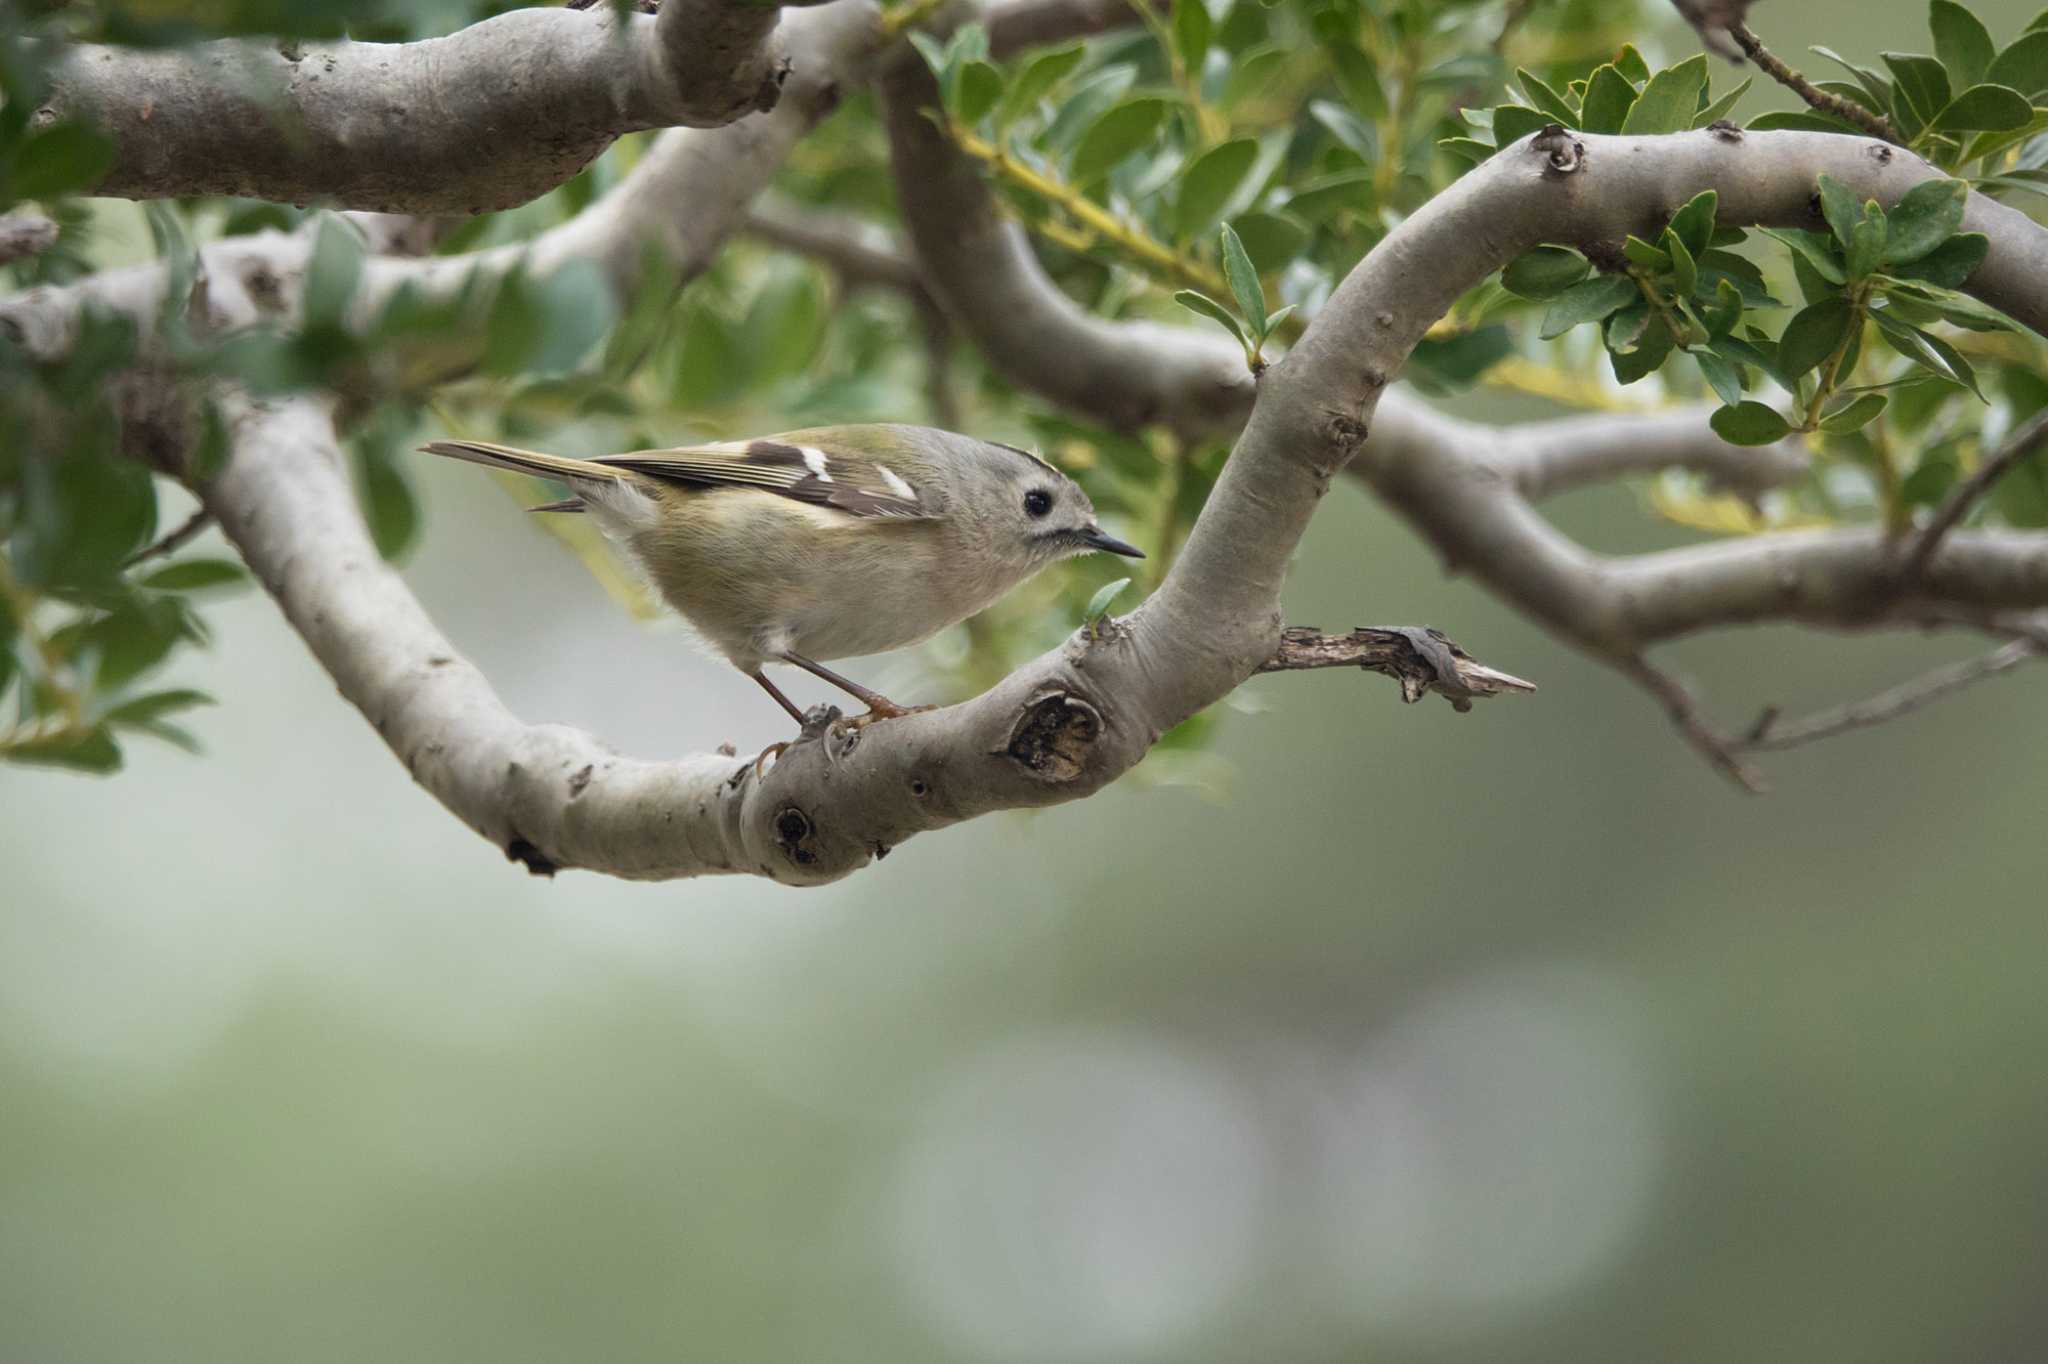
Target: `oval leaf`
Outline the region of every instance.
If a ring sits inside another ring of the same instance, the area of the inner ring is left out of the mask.
[[[1745,401],[1733,406],[1717,409],[1710,418],[1710,427],[1723,439],[1732,444],[1747,446],[1767,445],[1782,439],[1791,433],[1792,428],[1783,416],[1767,405],[1753,401]]]
[[[1088,185],[1104,176],[1113,168],[1151,142],[1167,112],[1166,102],[1160,98],[1145,97],[1125,102],[1109,109],[1081,136],[1070,165],[1070,176],[1077,185]]]
[[[1184,171],[1175,204],[1174,223],[1177,234],[1186,237],[1202,231],[1218,216],[1250,171],[1258,155],[1258,142],[1245,138],[1221,144],[1202,154]]]

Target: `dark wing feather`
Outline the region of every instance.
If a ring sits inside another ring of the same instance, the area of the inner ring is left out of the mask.
[[[832,507],[858,517],[928,519],[937,513],[899,471],[867,457],[769,440],[635,452],[591,461],[688,486],[754,488],[816,505]]]

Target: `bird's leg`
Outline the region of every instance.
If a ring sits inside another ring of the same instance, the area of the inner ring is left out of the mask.
[[[805,717],[782,691],[766,678],[758,669],[747,674],[770,694],[772,698],[801,725]],[[789,746],[785,740],[768,745],[754,760],[753,766],[756,778],[763,775],[766,764],[770,758],[779,757]]]
[[[761,672],[761,671],[757,669],[746,674],[761,686],[774,700],[782,708],[801,726],[804,722],[804,713],[777,687]]]
[[[854,724],[864,724],[872,720],[895,718],[936,708],[931,706],[901,707],[882,695],[824,667],[816,662],[796,654],[785,652],[781,656],[784,661],[805,670],[850,694],[869,708],[868,715],[855,719]]]

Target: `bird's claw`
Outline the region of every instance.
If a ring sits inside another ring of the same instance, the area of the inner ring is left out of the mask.
[[[878,698],[878,704],[872,704],[866,713],[846,720],[843,724],[854,729],[861,729],[878,721],[901,718],[938,709],[936,705],[899,706]]]

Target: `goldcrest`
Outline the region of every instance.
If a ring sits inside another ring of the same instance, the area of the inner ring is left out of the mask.
[[[1054,561],[1097,550],[1142,559],[1141,550],[1104,532],[1084,491],[1047,462],[1021,449],[933,428],[894,423],[815,428],[758,439],[576,459],[469,440],[433,441],[424,451],[562,481],[576,496],[533,510],[586,513],[638,562],[657,589],[711,647],[760,685],[799,723],[803,714],[761,671],[768,662],[786,663],[811,672],[861,700],[877,717],[905,713],[884,697],[821,666],[821,661],[884,652],[919,642],[985,608]]]

